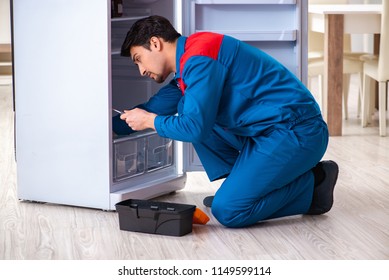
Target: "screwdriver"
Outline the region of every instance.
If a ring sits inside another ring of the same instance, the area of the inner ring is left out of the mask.
[[[120,114],[124,114],[125,113],[121,111],[113,108],[112,110]]]

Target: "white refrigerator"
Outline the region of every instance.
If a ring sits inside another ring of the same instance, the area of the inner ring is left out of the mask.
[[[160,137],[153,131],[138,132],[127,137],[118,137],[112,131],[113,108],[123,110],[144,102],[161,87],[150,79],[140,76],[138,69],[129,59],[120,56],[120,47],[129,28],[137,19],[155,14],[168,17],[180,33],[186,36],[198,31],[212,31],[230,35],[247,42],[267,52],[285,65],[304,82],[306,81],[307,17],[307,1],[289,0],[122,0],[122,16],[111,17],[111,6],[114,1],[106,0],[12,0],[11,4],[14,88],[15,130],[15,147],[18,195],[20,200],[43,202],[111,210],[115,210],[115,204],[126,199],[148,199],[185,188],[186,171],[201,170],[202,166],[191,145]]]

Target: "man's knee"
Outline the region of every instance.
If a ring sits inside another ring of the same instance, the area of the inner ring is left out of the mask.
[[[212,203],[212,213],[214,217],[218,220],[218,222],[227,227],[234,228],[244,227],[245,225],[242,220],[243,215],[242,214],[239,210],[235,209],[232,208],[231,205],[228,205],[228,202],[221,200],[217,199],[216,195]]]

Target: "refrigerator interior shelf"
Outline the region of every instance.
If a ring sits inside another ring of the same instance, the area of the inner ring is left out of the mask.
[[[133,21],[141,19],[146,17],[148,16],[126,16],[111,18],[112,23],[113,22],[128,21]]]
[[[136,176],[171,166],[173,162],[173,143],[171,139],[159,137],[157,133],[153,131],[154,132],[139,132],[129,136],[116,139],[113,141],[114,159],[114,181],[118,181]]]
[[[151,9],[149,8],[133,8],[129,9],[124,6],[124,11],[122,16],[118,17],[113,17],[111,18],[111,22],[131,21],[133,21],[144,18],[150,15],[151,15]]]
[[[115,191],[111,191],[110,196],[110,209],[115,209],[115,204],[127,199],[149,199],[170,193],[176,191],[183,189],[185,187],[185,183],[187,179],[186,173],[181,174],[177,174],[170,172],[164,172],[161,169],[161,175],[157,176],[159,171],[155,173],[157,174],[151,179],[146,180],[139,177],[135,177],[133,182],[131,180],[126,183],[115,182],[115,185],[122,184],[118,185],[119,189]],[[149,186],[157,186],[153,188]]]

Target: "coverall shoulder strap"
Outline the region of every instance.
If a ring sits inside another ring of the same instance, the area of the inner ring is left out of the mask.
[[[182,95],[184,95],[186,87],[186,84],[184,83],[182,73],[186,63],[191,57],[196,56],[206,56],[212,59],[217,60],[219,52],[222,42],[224,35],[210,32],[200,32],[189,36],[186,42],[185,47],[184,53],[180,60],[180,77],[178,80],[179,86],[182,92]]]

